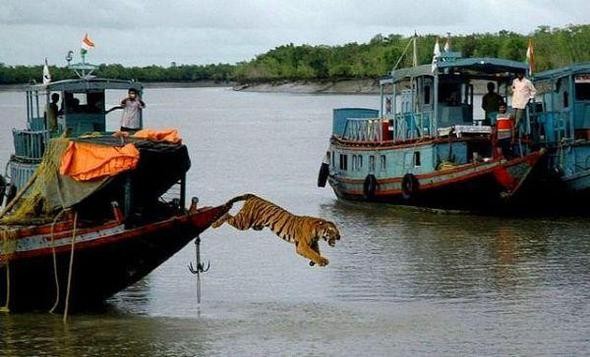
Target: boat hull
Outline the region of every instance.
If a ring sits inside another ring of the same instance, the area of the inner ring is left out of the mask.
[[[519,193],[524,183],[535,167],[543,154],[542,152],[535,152],[526,156],[508,161],[504,160],[497,160],[486,163],[478,163],[463,165],[454,169],[439,171],[415,176],[417,183],[410,193],[404,189],[404,177],[377,178],[376,188],[373,194],[367,195],[366,182],[362,180],[352,180],[336,175],[330,175],[329,182],[335,193],[340,198],[348,200],[382,202],[396,204],[446,209],[493,210],[504,207],[520,199]]]
[[[136,227],[126,228],[124,224],[111,223],[94,229],[81,230],[74,249],[73,264],[69,302],[70,309],[82,309],[98,305],[111,296],[144,277],[186,245],[190,241],[206,229],[221,215],[227,210],[224,206],[212,208],[203,208],[191,213],[176,216]],[[11,311],[48,310],[58,301],[58,310],[63,308],[66,300],[73,231],[69,230],[56,234],[53,243],[44,235],[18,237],[24,247],[36,247],[36,249],[24,249],[16,251],[9,260],[10,292],[10,300],[9,307]],[[0,304],[5,304],[6,288],[6,264],[0,268]],[[54,270],[52,243],[56,246],[55,256],[57,271]],[[46,244],[34,241],[38,238]]]

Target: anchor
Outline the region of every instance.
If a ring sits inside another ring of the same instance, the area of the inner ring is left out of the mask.
[[[197,236],[195,240],[196,260],[196,266],[193,266],[192,262],[189,263],[188,268],[191,273],[197,276],[197,301],[200,305],[201,297],[201,283],[200,274],[207,272],[210,268],[210,263],[211,262],[207,261],[207,266],[205,267],[204,263],[201,262],[200,251],[200,243],[201,241],[200,236]]]

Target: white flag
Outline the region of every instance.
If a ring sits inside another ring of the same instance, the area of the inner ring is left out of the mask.
[[[440,48],[439,42],[438,38],[437,38],[434,46],[432,64],[432,71],[433,73],[436,71],[438,59],[439,58],[441,53]]]
[[[51,82],[51,77],[48,66],[47,58],[45,58],[45,61],[43,69],[43,84],[45,85]]]

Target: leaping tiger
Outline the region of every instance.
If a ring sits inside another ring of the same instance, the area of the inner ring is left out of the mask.
[[[334,223],[315,217],[294,215],[278,206],[253,194],[244,194],[227,201],[226,206],[232,207],[234,202],[245,201],[244,205],[235,216],[226,213],[211,225],[214,229],[226,222],[239,230],[247,230],[251,228],[255,230],[261,230],[266,227],[273,231],[276,235],[288,242],[294,243],[298,254],[309,259],[311,266],[315,265],[324,266],[330,262],[320,255],[319,240],[324,239],[331,247],[335,246],[336,241],[340,239],[340,234]]]

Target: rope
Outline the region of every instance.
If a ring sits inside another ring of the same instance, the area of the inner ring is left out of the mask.
[[[68,277],[68,282],[67,286],[66,295],[65,305],[63,317],[63,322],[66,323],[68,314],[69,306],[70,291],[71,287],[71,282],[73,267],[74,253],[76,234],[77,219],[78,215],[76,211],[74,214],[73,233],[72,237],[71,250],[69,266]]]
[[[57,262],[56,251],[54,241],[54,228],[58,220],[61,216],[67,210],[63,209],[65,210],[60,211],[53,221],[51,228],[51,234],[52,254],[53,264],[54,276],[56,288],[56,295],[54,303],[52,307],[49,312],[53,314],[58,305],[60,300],[60,292],[59,279],[57,269]]]
[[[2,239],[2,254],[4,254],[5,265],[6,275],[6,292],[5,305],[0,308],[0,312],[6,313],[10,312],[9,305],[10,307],[10,292],[11,288],[10,283],[10,255],[14,253],[16,249],[16,237],[14,231],[8,231],[3,229],[0,232]]]

